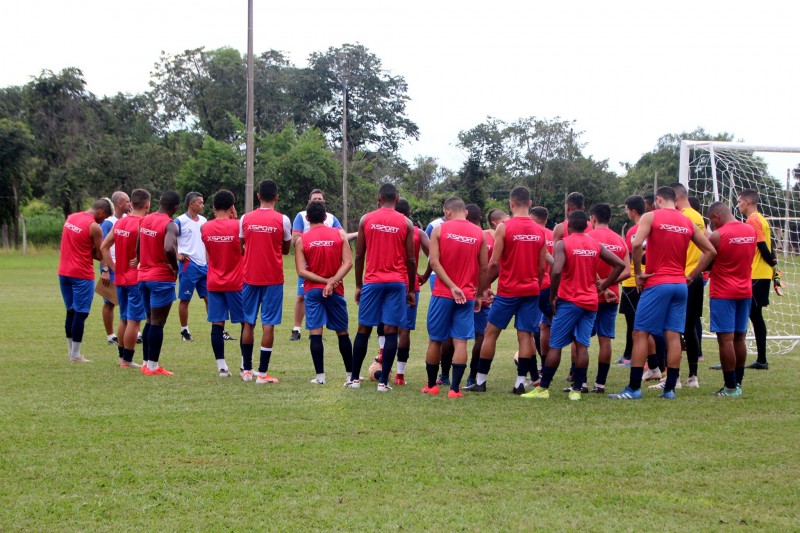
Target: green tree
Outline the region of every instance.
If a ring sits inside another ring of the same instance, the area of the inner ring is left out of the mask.
[[[218,189],[227,189],[235,194],[237,212],[244,213],[245,171],[245,159],[242,151],[227,143],[206,136],[200,149],[183,163],[178,171],[175,186],[178,191],[184,194],[190,191],[197,191],[201,193],[209,200]],[[211,201],[207,201],[205,210],[208,217],[213,211]]]
[[[18,245],[19,237],[19,230],[18,226],[20,201],[29,196],[30,192],[29,182],[26,178],[25,165],[33,150],[35,139],[25,123],[4,118],[0,118],[0,221],[12,224],[14,245]]]

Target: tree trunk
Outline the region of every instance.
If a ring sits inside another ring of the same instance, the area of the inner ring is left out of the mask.
[[[18,195],[16,179],[12,177],[12,190],[14,201],[13,226],[13,238],[15,249],[19,244],[19,199]],[[7,243],[8,238],[6,233],[4,242]]]

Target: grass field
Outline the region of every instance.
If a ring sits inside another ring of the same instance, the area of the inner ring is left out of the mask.
[[[705,341],[700,390],[681,390],[677,402],[660,401],[651,390],[641,402],[615,402],[597,396],[571,403],[557,393],[548,401],[526,401],[510,394],[514,374],[512,333],[502,335],[487,394],[455,400],[418,394],[424,379],[424,314],[430,292],[425,287],[407,375],[410,385],[379,396],[371,386],[354,391],[341,388],[343,371],[333,335],[326,332],[327,386],[311,386],[313,371],[305,332],[302,342],[288,343],[295,276],[288,268],[283,326],[279,328],[270,371],[283,382],[265,387],[217,376],[200,302],[193,302],[190,321],[196,342],[180,342],[176,308],[167,324],[162,361],[175,377],[148,377],[118,368],[116,348],[106,345],[98,298],[88,321],[83,353],[95,364],[68,364],[63,336],[63,310],[56,278],[57,252],[39,251],[27,256],[0,253],[0,530],[356,530],[682,530],[737,529],[800,530],[800,417],[798,352],[770,358],[770,371],[747,373],[742,400],[722,400],[708,395],[721,386],[721,375],[706,368],[715,362],[714,344]],[[614,367],[609,376],[609,390],[624,387],[628,370]],[[239,363],[238,342],[225,343],[233,370]],[[553,389],[566,374],[563,364]],[[345,288],[352,297],[352,279]]]

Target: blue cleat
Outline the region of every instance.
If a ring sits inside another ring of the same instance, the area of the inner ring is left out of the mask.
[[[665,390],[658,396],[661,398],[668,400],[673,400],[676,398],[675,391],[673,390]]]
[[[475,384],[475,380],[470,378],[467,378],[466,382],[466,386],[470,386]]]
[[[640,389],[634,390],[628,386],[619,393],[617,394],[611,394],[607,397],[613,399],[638,400],[643,398],[642,393]]]
[[[451,383],[450,384],[449,374],[448,376],[442,375],[441,374],[437,380],[437,385],[448,385],[448,387]]]

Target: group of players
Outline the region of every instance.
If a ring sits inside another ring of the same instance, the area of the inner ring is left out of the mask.
[[[303,313],[316,375],[312,383],[325,384],[323,327],[335,331],[346,374],[345,387],[357,389],[362,385],[361,371],[372,330],[379,327],[381,354],[373,372],[379,392],[387,392],[395,356],[399,360],[394,385],[404,385],[420,285],[430,280],[431,296],[426,322],[429,341],[425,357],[427,382],[421,393],[440,395],[439,385],[449,385],[448,398],[463,397],[462,390],[484,393],[499,336],[513,318],[517,336],[517,378],[511,392],[526,398],[547,399],[564,348],[571,347],[569,400],[579,400],[582,393],[605,393],[617,312],[626,316],[627,332],[623,363],[630,366],[630,384],[611,399],[640,399],[642,383],[654,380],[662,398],[674,399],[684,345],[690,370],[686,386],[696,387],[700,342],[696,326],[703,309],[704,273],[709,270],[711,330],[717,334],[724,386],[714,394],[724,397],[740,397],[746,357],[745,332],[752,319],[759,358],[750,368],[767,369],[763,313],[776,260],[770,248],[769,225],[758,212],[758,192],[742,190],[737,207],[748,223],[739,222],[728,207],[718,201],[707,208],[713,232],[707,231],[703,216],[690,206],[686,189],[680,183],[658,189],[649,210],[644,197],[631,195],[624,204],[632,225],[623,239],[608,227],[613,212],[608,204],[597,204],[586,214],[583,194],[571,193],[566,202],[567,221],[547,229],[548,210],[533,205],[527,188],[515,187],[507,200],[511,216],[497,208],[487,214],[489,229],[483,230],[481,209],[454,196],[443,203],[443,215],[422,231],[411,223],[409,206],[391,183],[380,186],[377,209],[361,217],[357,233],[346,234],[336,218],[326,211],[322,191],[312,191],[306,210],[296,215],[294,223],[274,208],[279,197],[277,183],[266,179],[258,189],[259,208],[238,217],[233,193],[222,189],[213,195],[213,220],[202,218],[203,196],[193,192],[186,196],[187,213],[173,219],[181,203],[176,192],[163,192],[156,212],[150,213],[150,194],[142,188],[99,200],[87,211],[68,216],[62,235],[59,280],[67,312],[65,325],[70,361],[88,362],[81,354],[83,332],[94,291],[93,259],[101,262],[101,282],[114,281],[120,317],[116,338],[121,368],[140,368],[145,375],[173,375],[159,363],[165,325],[174,299],[180,298],[181,338],[189,341],[188,304],[195,290],[205,300],[219,376],[232,376],[225,359],[226,321],[241,324],[241,379],[261,384],[279,381],[268,373],[276,327],[283,320],[283,257],[294,243],[298,291],[292,340],[299,340]],[[358,328],[351,343],[343,281],[354,265]],[[598,336],[597,372],[592,389],[587,386],[590,338]],[[252,368],[257,318],[262,326],[258,367]],[[419,251],[428,255],[428,271],[418,275]],[[137,341],[142,343],[143,365],[132,362]],[[355,260],[348,241],[355,238]],[[466,344],[474,339],[471,359]],[[470,372],[462,389],[469,358]]]

